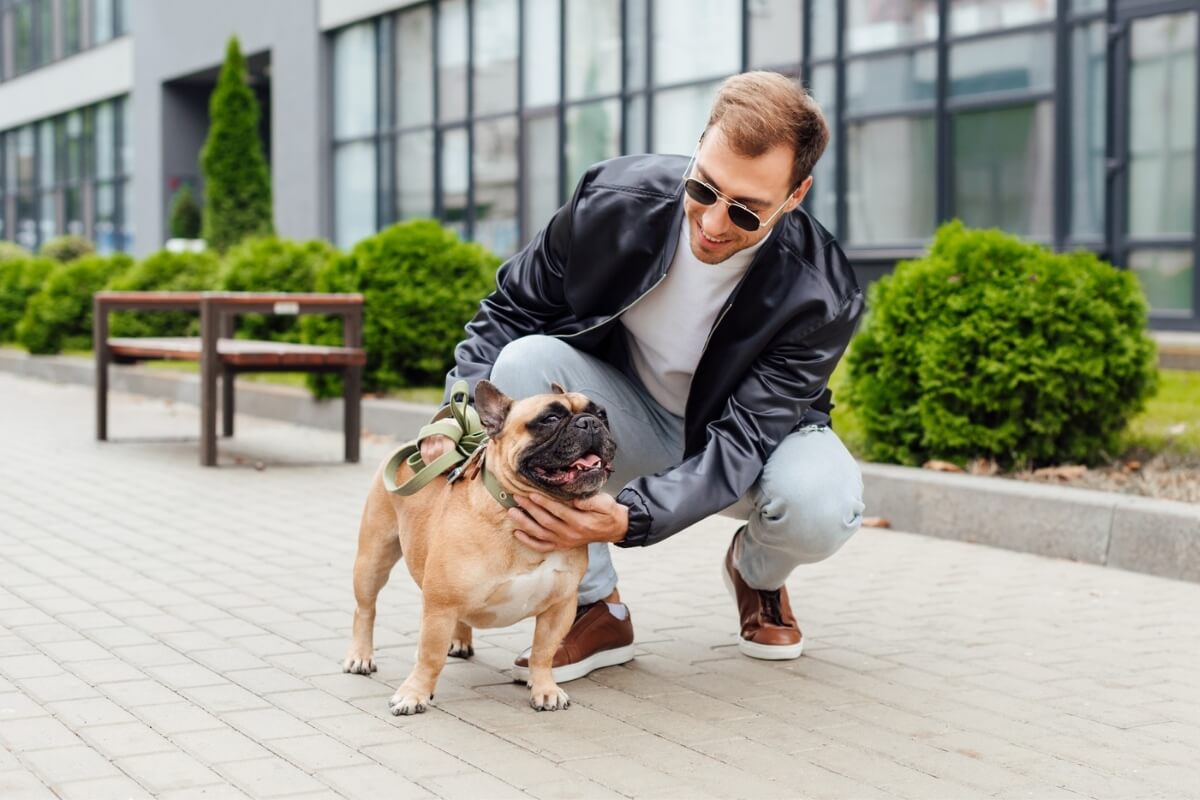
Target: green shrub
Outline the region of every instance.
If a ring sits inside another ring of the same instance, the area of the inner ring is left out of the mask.
[[[41,290],[31,297],[16,330],[18,342],[34,354],[46,354],[59,352],[64,349],[89,349],[91,345],[92,323],[92,295],[131,266],[132,261],[127,255],[118,254],[111,256],[87,256],[59,266],[49,273]]]
[[[418,220],[397,224],[359,242],[351,252],[333,261],[317,277],[317,291],[360,292],[364,295],[364,343],[369,358],[364,372],[364,387],[371,392],[406,386],[440,384],[454,362],[453,347],[464,337],[464,326],[477,311],[480,300],[495,287],[495,272],[501,260],[477,244],[464,243],[433,220]],[[340,326],[330,319],[305,319],[306,341],[336,345],[341,342]],[[325,376],[311,382],[319,396],[339,392],[340,388]]]
[[[75,235],[65,235],[48,239],[41,247],[39,253],[43,256],[64,263],[72,261],[84,256],[94,254],[96,250],[94,244],[84,237]]]
[[[317,273],[338,255],[337,250],[327,242],[319,240],[298,242],[272,237],[247,239],[229,250],[225,257],[217,287],[224,291],[311,292],[315,289]],[[295,317],[249,314],[238,317],[237,331],[238,337],[301,342],[300,327]]]
[[[208,251],[197,253],[174,253],[163,250],[149,256],[110,281],[106,288],[121,291],[198,291],[215,289],[220,263],[216,255]],[[194,312],[170,311],[114,312],[110,317],[110,335],[117,337],[151,337],[199,335],[199,315]]]
[[[227,45],[226,56],[216,87],[211,95],[209,108],[210,128],[200,156],[205,183],[206,200],[203,213],[203,237],[210,247],[222,253],[245,237],[273,234],[270,173],[261,146],[259,135],[260,110],[254,93],[247,84],[245,62],[236,37],[231,37]]]
[[[201,228],[201,210],[195,199],[190,184],[184,183],[175,194],[171,204],[169,228],[172,238],[195,239],[199,237]]]
[[[848,356],[848,400],[863,421],[868,459],[913,464],[936,458],[959,462],[986,456],[1005,466],[1097,461],[1116,452],[1119,436],[1129,419],[1144,407],[1156,384],[1155,347],[1146,330],[1147,305],[1134,275],[1117,270],[1088,252],[1057,254],[998,231],[972,231],[955,221],[940,228],[926,257],[903,263],[871,287],[868,314]]]
[[[57,266],[57,262],[50,259],[30,256],[20,257],[6,257],[0,250],[0,342],[8,342],[14,339],[16,326],[22,317],[30,298],[40,290],[50,272]]]
[[[28,258],[31,254],[30,252],[16,243],[5,240],[0,240],[0,262],[11,260]]]

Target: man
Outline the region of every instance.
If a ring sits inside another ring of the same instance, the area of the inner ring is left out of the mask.
[[[795,567],[831,556],[859,527],[863,507],[858,466],[829,426],[832,403],[826,384],[863,311],[863,295],[835,239],[799,205],[812,186],[811,170],[828,142],[828,128],[816,103],[794,82],[775,73],[754,72],[731,77],[721,87],[693,157],[636,155],[596,164],[582,178],[571,200],[497,275],[497,286],[468,327],[447,382],[489,378],[508,395],[523,396],[546,391],[552,380],[605,406],[619,450],[609,486],[617,492],[568,505],[542,496],[521,497],[512,514],[520,541],[541,552],[589,543],[589,567],[579,592],[579,613],[554,662],[555,681],[566,681],[632,658],[633,628],[628,609],[621,603],[607,543],[625,547],[652,545],[709,515],[722,511],[746,521],[730,542],[723,570],[741,615],[740,651],[762,659],[796,659],[804,644],[783,583]],[[449,440],[426,440],[421,451],[427,461],[440,454]]]

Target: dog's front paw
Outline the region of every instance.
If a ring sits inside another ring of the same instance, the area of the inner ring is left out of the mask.
[[[548,687],[532,687],[530,694],[530,704],[536,711],[553,711],[569,708],[570,700],[568,694],[555,684],[551,683]]]
[[[395,716],[419,714],[425,712],[432,699],[431,695],[415,692],[402,686],[395,693],[389,701],[389,710]]]
[[[369,675],[377,671],[377,666],[371,653],[365,656],[351,652],[345,659],[343,663],[343,671],[347,673]]]

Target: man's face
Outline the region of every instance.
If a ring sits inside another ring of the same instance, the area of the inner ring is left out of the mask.
[[[731,198],[746,206],[764,222],[784,203],[783,207],[770,224],[755,231],[744,230],[731,222],[726,202],[720,198],[710,206],[701,205],[684,192],[685,212],[689,223],[691,248],[695,257],[702,262],[712,264],[723,262],[735,253],[761,241],[784,214],[790,212],[801,202],[811,186],[812,178],[808,177],[789,195],[793,156],[791,148],[781,144],[756,157],[741,156],[729,147],[719,126],[713,126],[704,136],[696,155],[691,174]]]

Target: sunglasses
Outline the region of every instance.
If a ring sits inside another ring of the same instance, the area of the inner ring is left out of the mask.
[[[788,192],[788,196],[780,206],[764,221],[757,214],[741,203],[729,197],[706,182],[691,175],[699,145],[698,143],[687,168],[683,182],[685,191],[690,198],[701,205],[710,206],[720,200],[726,203],[730,221],[738,227],[749,232],[754,232],[770,224],[789,201],[794,190]]]

